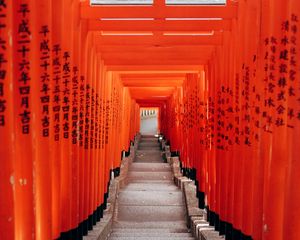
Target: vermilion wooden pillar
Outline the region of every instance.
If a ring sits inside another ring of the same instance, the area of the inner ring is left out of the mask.
[[[84,142],[85,154],[85,161],[86,169],[85,182],[86,186],[85,199],[85,213],[87,222],[86,223],[86,230],[92,230],[92,226],[91,224],[92,220],[91,211],[92,207],[91,206],[91,158],[90,139],[91,125],[91,110],[92,80],[93,82],[92,75],[92,66],[93,57],[92,59],[93,54],[92,49],[92,37],[90,32],[89,34],[88,46],[87,53],[86,72],[86,76],[85,107],[86,105],[85,115],[84,120],[85,118]],[[87,234],[87,232],[84,233]]]
[[[83,179],[81,178],[80,171],[80,160],[81,162],[79,151],[79,131],[80,124],[79,120],[80,116],[80,76],[82,72],[81,64],[81,57],[84,50],[82,46],[81,30],[80,17],[79,12],[80,6],[77,1],[72,1],[72,17],[73,39],[71,47],[72,47],[72,54],[73,56],[71,70],[72,76],[70,85],[71,87],[71,93],[70,100],[71,104],[70,115],[70,121],[69,125],[70,129],[71,149],[71,167],[72,175],[71,184],[73,200],[71,204],[71,220],[71,232],[72,238],[80,239],[82,235],[82,231],[79,224],[81,223],[80,214],[80,206],[81,202],[80,193],[80,183]]]
[[[80,133],[79,141],[80,151],[79,149],[80,161],[80,174],[81,184],[80,189],[81,193],[80,196],[81,200],[80,209],[81,207],[80,214],[81,223],[79,231],[84,235],[88,234],[87,233],[88,227],[88,221],[87,223],[88,218],[87,201],[88,197],[87,195],[88,187],[87,183],[88,175],[88,162],[86,144],[87,138],[86,131],[88,131],[86,118],[87,110],[88,112],[86,101],[87,103],[87,82],[88,74],[87,76],[88,68],[87,62],[89,57],[90,43],[90,37],[87,30],[87,21],[81,21],[82,27],[81,37],[82,41],[82,52],[80,64],[81,68],[80,85],[80,105],[79,128],[79,135]]]
[[[13,27],[12,23],[13,17],[13,2],[6,2],[6,6],[0,5],[1,22],[2,26],[1,25],[0,40],[1,38],[0,51],[1,60],[0,67],[0,137],[1,141],[0,148],[0,155],[3,163],[0,173],[0,183],[1,195],[6,197],[0,197],[0,223],[1,229],[6,229],[2,234],[2,238],[9,240],[15,239],[15,232],[14,189],[14,185],[17,184],[14,172],[14,154],[15,139],[12,134],[14,131],[14,117],[13,113],[14,105],[13,92],[10,87],[13,83],[12,55],[13,48],[8,44],[12,36],[11,31]]]
[[[15,64],[12,69],[13,73],[13,79],[18,79],[18,81],[14,81],[13,89],[14,107],[13,113],[14,117],[14,135],[15,143],[14,168],[15,184],[14,207],[15,214],[14,218],[15,228],[15,239],[31,239],[35,234],[34,194],[33,167],[32,140],[33,128],[32,121],[33,117],[32,106],[33,104],[30,95],[30,89],[32,86],[31,78],[32,79],[31,71],[34,66],[31,61],[32,55],[32,11],[35,11],[30,0],[18,0],[13,2],[12,42],[13,46],[13,60]]]
[[[52,29],[51,40],[52,44],[51,48],[53,61],[52,66],[52,77],[51,82],[52,90],[50,93],[52,100],[52,116],[51,123],[53,124],[51,128],[51,135],[50,135],[52,142],[51,160],[52,178],[51,176],[52,181],[51,185],[52,195],[52,234],[53,238],[59,238],[61,231],[61,193],[60,195],[61,189],[61,164],[62,158],[61,154],[60,133],[60,128],[62,116],[60,107],[62,95],[60,91],[59,92],[60,87],[61,73],[62,75],[61,66],[62,58],[61,39],[62,37],[61,32],[63,27],[61,23],[61,17],[52,17],[51,21]],[[61,16],[63,10],[62,5],[62,1],[52,1],[52,8],[51,15],[57,14],[57,16]]]
[[[32,5],[31,17],[32,23],[32,49],[31,47],[32,57],[30,61],[32,65],[31,74],[31,81],[32,85],[31,89],[30,98],[32,102],[32,114],[34,114],[32,120],[33,125],[32,130],[32,142],[33,157],[31,161],[33,161],[33,175],[35,184],[34,193],[35,231],[35,239],[52,239],[52,217],[51,200],[52,196],[51,187],[52,180],[51,161],[51,150],[53,142],[51,131],[53,115],[52,113],[53,99],[50,99],[52,86],[51,79],[52,81],[52,43],[51,38],[52,34],[51,13],[51,1],[46,1],[42,2],[33,0]]]
[[[299,106],[299,102],[297,101],[298,95],[292,96],[288,99],[289,111],[287,119],[290,126],[294,126],[294,128],[287,128],[287,136],[288,140],[287,144],[288,160],[287,174],[286,185],[286,193],[284,202],[284,210],[283,237],[287,237],[291,239],[296,239],[300,238],[300,233],[299,228],[294,226],[299,226],[299,212],[300,194],[298,190],[298,184],[300,177],[299,175],[300,171],[300,167],[298,159],[299,153],[298,141],[299,131],[299,110],[298,113],[298,118],[296,114],[291,114],[293,110]],[[300,50],[299,47],[299,40],[300,34],[299,30],[300,20],[299,21],[300,13],[300,5],[298,1],[291,0],[287,8],[287,18],[291,24],[291,29],[297,30],[297,32],[293,31],[290,31],[289,35],[290,39],[295,36],[297,40],[296,44],[291,44],[290,46],[295,48],[296,52],[289,56],[295,59],[299,59]],[[296,74],[296,81],[292,81],[290,80],[288,86],[299,90],[300,85],[299,78],[299,70]],[[294,71],[296,67],[300,65],[297,62],[296,66],[289,66],[290,71]],[[297,28],[293,28],[297,25]]]
[[[265,172],[265,184],[263,218],[263,239],[273,239],[283,235],[284,196],[286,188],[285,188],[287,160],[286,153],[287,145],[287,115],[285,109],[287,109],[286,100],[279,98],[278,94],[280,94],[281,88],[278,84],[281,77],[285,77],[289,76],[282,71],[282,65],[286,61],[280,57],[285,47],[281,44],[285,34],[284,29],[284,23],[287,17],[286,11],[287,5],[289,4],[277,1],[269,4],[269,13],[266,12],[265,23],[269,29],[269,44],[270,50],[269,64],[273,66],[269,70],[269,76],[267,80],[268,88],[267,94],[267,99],[269,119],[271,118],[272,122],[269,121],[267,128],[272,135],[271,150]],[[274,209],[278,212],[275,214]]]
[[[90,142],[89,146],[90,150],[90,159],[91,163],[90,167],[91,167],[89,179],[90,179],[90,209],[91,223],[90,223],[92,227],[96,221],[94,212],[96,207],[95,200],[95,168],[96,161],[95,134],[95,95],[96,91],[97,71],[97,61],[96,54],[93,47],[93,52],[91,66],[91,82],[91,112],[90,119],[91,117],[90,126],[91,124],[90,129],[91,129],[90,134]]]
[[[61,100],[60,138],[61,150],[61,190],[60,188],[61,204],[60,208],[61,214],[61,234],[62,238],[70,238],[71,234],[72,224],[73,219],[71,218],[72,214],[72,180],[72,158],[71,151],[72,147],[71,138],[71,111],[72,107],[71,94],[71,87],[73,74],[72,70],[73,64],[73,34],[74,28],[73,24],[72,1],[64,1],[62,7],[62,16],[61,25],[70,27],[66,28],[61,28],[61,49],[62,53],[61,68],[62,73],[60,82]]]
[[[242,38],[239,40],[243,42],[243,46],[244,51],[243,58],[241,68],[241,95],[242,93],[241,100],[242,104],[241,105],[241,141],[243,154],[242,158],[244,170],[243,171],[242,199],[243,203],[242,212],[242,233],[248,237],[252,235],[252,230],[253,212],[251,208],[252,204],[253,194],[253,187],[252,182],[254,177],[253,160],[253,142],[254,138],[252,138],[253,128],[252,121],[253,115],[251,111],[251,101],[253,94],[251,87],[254,80],[255,81],[253,64],[255,63],[253,59],[254,52],[256,45],[253,46],[254,41],[251,41],[248,35],[247,31],[241,30],[243,31]],[[253,24],[252,20],[255,15],[255,11],[251,8],[248,9],[248,5],[246,3],[241,6],[241,15],[243,11],[243,20],[246,26],[249,26]],[[242,30],[245,27],[241,26]]]

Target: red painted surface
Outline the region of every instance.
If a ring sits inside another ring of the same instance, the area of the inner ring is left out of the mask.
[[[170,142],[172,151],[178,151],[183,168],[196,170],[199,191],[206,196],[205,204],[223,221],[256,240],[281,239],[300,240],[299,205],[300,201],[299,180],[299,113],[300,5],[298,0],[276,1],[228,1],[227,6],[165,6],[163,1],[155,1],[154,6],[89,6],[88,1],[73,1],[3,0],[0,6],[0,60],[0,157],[1,161],[0,178],[0,215],[1,239],[57,239],[61,234],[70,232],[87,220],[104,201],[111,170],[120,167],[122,150],[127,150],[139,129],[140,108],[159,108],[159,130]],[[206,18],[201,20],[184,20],[179,18]],[[153,18],[153,20],[140,21],[135,18]],[[116,18],[134,18],[131,20],[116,20]],[[164,18],[178,18],[168,21]]]

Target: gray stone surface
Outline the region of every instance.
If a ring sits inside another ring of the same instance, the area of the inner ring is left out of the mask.
[[[137,171],[142,172],[142,171],[149,172],[170,172],[170,168],[169,164],[165,163],[143,163],[136,162],[132,163],[130,168],[132,172],[133,171]]]
[[[127,236],[123,237],[119,236],[120,237],[111,237],[108,239],[113,240],[154,240],[152,239],[159,240],[170,240],[174,239],[179,240],[192,240],[195,238],[191,237],[186,237],[178,236],[180,237],[175,236],[167,237],[151,236],[145,237],[147,236],[140,237],[142,236],[138,236],[128,237]]]
[[[126,220],[121,221],[117,219],[114,219],[114,223],[113,227],[112,232],[118,231],[119,228],[122,228],[131,229],[132,232],[137,229],[143,229],[147,232],[150,229],[156,230],[159,229],[166,229],[171,230],[175,232],[187,232],[189,231],[187,227],[186,228],[186,223],[185,219],[184,219],[180,221],[159,221],[157,218],[156,221],[134,221],[136,222],[130,221],[124,221]]]
[[[106,213],[108,214],[104,214],[104,216],[99,223],[95,226],[94,226],[93,230],[89,232],[88,236],[83,237],[83,240],[105,240],[110,232],[111,230],[113,220],[113,216],[112,213]]]
[[[206,219],[206,211],[202,209],[198,208],[198,200],[196,196],[196,189],[195,182],[191,180],[186,177],[184,177],[180,171],[179,165],[179,161],[178,157],[172,157],[167,161],[170,163],[172,171],[174,175],[174,181],[177,186],[183,191],[184,196],[184,200],[187,212],[187,221],[188,225],[191,229],[192,234],[196,239],[207,240],[217,240],[224,239],[224,236],[219,236],[218,232],[214,231],[214,227],[210,226]]]
[[[111,240],[131,240],[135,239],[148,240],[165,240],[178,239],[183,240],[190,239],[194,239],[186,225],[186,211],[183,199],[183,193],[174,185],[173,176],[170,165],[163,162],[160,146],[156,138],[149,136],[142,136],[137,150],[135,159],[129,168],[127,180],[127,184],[120,190],[114,217],[112,231],[108,239]]]
[[[159,149],[154,151],[150,150],[152,149],[148,149],[146,150],[137,150],[136,157],[134,161],[137,162],[144,163],[162,163],[161,157],[161,153]]]
[[[178,221],[182,220],[182,216],[184,216],[184,211],[183,206],[166,206],[162,205],[158,206],[157,205],[153,206],[150,206],[142,204],[143,205],[134,205],[136,206],[128,205],[119,205],[118,211],[116,215],[117,219],[122,221],[143,222],[169,221]],[[161,198],[158,195],[157,198]]]
[[[225,239],[225,236],[219,236],[219,233],[213,230],[202,230],[201,233],[201,238],[199,239],[204,240],[220,240]]]
[[[149,116],[146,118],[142,118],[140,122],[140,128],[141,134],[146,134],[153,135],[157,134],[158,130],[157,128],[158,126],[158,122],[157,115],[153,115],[155,116]]]
[[[160,181],[156,183],[148,182],[146,182],[142,184],[140,183],[136,183],[132,182],[127,184],[122,190],[121,188],[121,192],[124,191],[145,191],[143,192],[150,191],[163,191],[161,192],[168,191],[175,191],[179,189],[173,184],[175,183],[171,182],[167,183],[163,183]]]
[[[172,181],[173,177],[171,172],[148,172],[142,171],[144,172],[133,171],[129,171],[128,177],[129,183],[130,181],[139,180],[168,180]]]
[[[183,204],[182,198],[182,194],[180,191],[176,191],[176,188],[175,191],[156,191],[154,190],[138,191],[129,190],[120,192],[119,195],[118,199],[119,205],[125,205],[129,206],[133,205],[154,206],[161,206],[162,204],[168,206],[182,206]]]

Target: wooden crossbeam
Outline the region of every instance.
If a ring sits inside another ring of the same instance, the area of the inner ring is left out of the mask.
[[[106,6],[108,5],[100,6],[95,6],[91,7],[86,3],[81,3],[81,18],[86,19],[114,18],[152,18],[156,19],[175,18],[196,18],[200,17],[205,18],[216,18],[231,19],[237,17],[237,5],[215,6],[208,5],[178,6],[162,5],[154,6],[156,5],[150,6]]]
[[[147,107],[158,107],[158,108],[162,107],[166,104],[166,100],[169,98],[167,97],[159,99],[136,99],[136,103],[139,104],[140,108]]]
[[[131,66],[129,65],[136,66],[141,66],[142,69],[147,69],[147,65],[160,65],[158,64],[167,65],[177,65],[175,66],[182,65],[206,65],[208,61],[209,60],[200,59],[202,60],[194,59],[180,60],[168,59],[164,60],[156,59],[146,59],[142,61],[138,59],[110,59],[108,60],[104,60],[104,64],[111,67],[114,65],[124,65]]]
[[[143,73],[138,73],[134,74],[132,73],[130,74],[120,74],[120,78],[124,86],[131,87],[174,87],[182,85],[183,82],[186,78],[186,73],[147,73],[149,74]]]
[[[161,93],[155,92],[149,92],[149,90],[145,88],[144,90],[135,92],[137,91],[131,90],[129,87],[130,95],[133,99],[147,99],[156,100],[165,100],[170,97],[173,93],[173,91],[165,92],[159,92]]]
[[[146,66],[138,65],[129,65],[125,63],[124,64],[118,65],[107,65],[106,68],[109,71],[114,71],[118,73],[133,72],[142,72],[149,71],[153,72],[164,71],[177,72],[179,71],[187,73],[197,73],[202,70],[203,70],[203,65],[195,64],[197,65],[184,65],[186,64],[178,65],[174,65],[176,64],[170,65],[161,64],[157,65],[144,65]]]
[[[163,77],[163,78],[167,78],[171,79],[178,78],[182,79],[186,77],[186,75],[185,73],[167,72],[145,72],[141,73],[135,72],[137,73],[121,73],[119,76],[122,78],[120,79],[131,80],[140,79],[144,79],[146,80],[150,78],[154,80],[157,80]]]
[[[144,96],[151,97],[164,97],[169,96],[173,93],[175,88],[173,87],[135,87],[129,87],[129,90],[131,94],[131,96],[137,96],[146,97]]]
[[[139,108],[155,108],[153,107],[159,108],[163,107],[166,102],[165,100],[157,101],[150,102],[148,103],[149,102],[144,102],[144,100],[138,100],[140,99],[136,100],[137,104],[141,107]]]
[[[182,85],[183,81],[183,80],[172,80],[161,78],[163,79],[157,80],[159,81],[152,80],[148,81],[144,81],[144,79],[142,79],[134,81],[122,80],[123,85],[127,87],[174,87]]]
[[[92,31],[154,31],[152,30],[160,31],[208,31],[213,30],[217,31],[222,30],[226,31],[231,29],[231,20],[172,20],[168,21],[164,20],[151,20],[147,21],[129,20],[89,20],[89,30]]]
[[[164,53],[142,52],[141,53],[137,52],[128,52],[127,54],[123,53],[105,53],[101,54],[101,56],[104,61],[113,59],[126,60],[131,60],[131,59],[143,61],[149,59],[156,59],[162,61],[162,62],[169,59],[178,60],[183,60],[187,59],[194,60],[206,60],[210,58],[211,56],[211,52],[206,53],[200,52],[188,53],[190,52],[170,52]]]
[[[106,53],[122,53],[126,54],[131,53],[138,53],[142,54],[150,52],[155,53],[162,54],[167,53],[178,52],[178,54],[185,53],[196,53],[194,52],[201,53],[206,53],[204,54],[211,53],[215,50],[215,46],[209,45],[205,46],[205,45],[201,46],[195,45],[197,46],[166,46],[162,47],[148,46],[136,46],[108,45],[97,45],[96,50],[97,52]]]
[[[150,99],[152,100],[148,99],[150,100],[144,99],[146,100],[136,100],[136,103],[140,104],[141,107],[141,104],[146,104],[144,105],[148,104],[146,105],[152,105],[152,104],[157,106],[161,106],[165,104],[165,101],[160,100],[156,100]]]
[[[179,46],[188,45],[192,46],[196,45],[222,45],[223,41],[223,37],[221,33],[216,33],[211,36],[163,36],[165,35],[159,36],[155,36],[157,35],[151,36],[101,36],[100,33],[95,38],[95,44],[102,46],[108,45],[125,46],[154,46],[158,47],[169,46]]]
[[[123,82],[123,85],[127,87],[174,87],[181,86],[183,83],[183,81],[172,82],[163,80],[159,82],[143,82],[143,81],[131,83],[132,82],[126,82],[128,81]]]

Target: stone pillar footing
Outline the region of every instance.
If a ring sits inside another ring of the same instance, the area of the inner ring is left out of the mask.
[[[220,236],[219,232],[215,231],[213,226],[210,225],[206,218],[207,215],[204,209],[199,209],[199,201],[197,197],[197,189],[194,181],[184,176],[181,171],[180,165],[180,161],[178,156],[174,157],[171,157],[170,147],[166,144],[165,140],[162,140],[161,145],[164,150],[163,154],[167,162],[170,164],[172,171],[174,179],[174,183],[180,188],[183,193],[184,200],[186,208],[186,215],[187,225],[190,229],[195,239],[204,240],[216,240],[225,239],[225,235]]]

